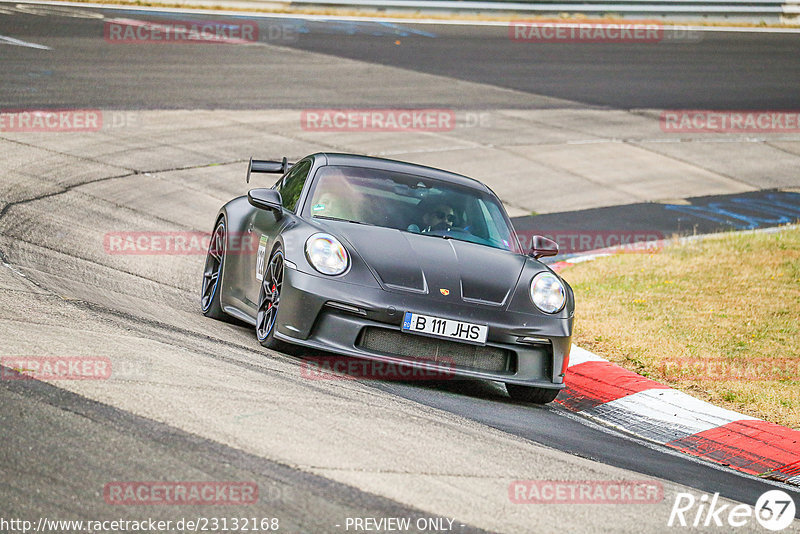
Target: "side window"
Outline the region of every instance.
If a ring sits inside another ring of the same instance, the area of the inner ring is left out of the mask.
[[[280,192],[283,205],[287,210],[294,211],[297,205],[311,166],[311,160],[303,160],[293,167],[289,173],[280,181],[276,184],[275,188]]]

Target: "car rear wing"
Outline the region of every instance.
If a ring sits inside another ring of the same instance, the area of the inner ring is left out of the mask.
[[[249,184],[251,173],[269,173],[284,174],[291,168],[293,164],[288,162],[287,158],[283,157],[282,161],[258,160],[254,159],[251,157],[249,161],[246,182]]]

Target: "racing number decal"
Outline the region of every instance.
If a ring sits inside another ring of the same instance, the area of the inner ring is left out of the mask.
[[[262,282],[263,278],[265,269],[265,259],[266,251],[268,243],[268,237],[262,234],[260,237],[257,255],[256,270],[256,279]]]

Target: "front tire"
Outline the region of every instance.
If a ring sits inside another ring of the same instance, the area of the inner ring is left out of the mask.
[[[506,388],[508,393],[513,400],[537,404],[546,404],[555,400],[560,390],[536,387],[524,386],[513,384],[506,384]]]
[[[203,314],[207,317],[219,320],[226,320],[226,316],[221,307],[220,300],[221,287],[220,280],[222,273],[225,255],[226,229],[224,218],[221,218],[216,225],[210,241],[205,265],[201,290],[201,307]]]
[[[284,256],[282,250],[278,248],[273,253],[265,270],[259,294],[256,322],[256,335],[262,346],[274,350],[286,350],[287,345],[274,337],[277,317],[284,276]]]

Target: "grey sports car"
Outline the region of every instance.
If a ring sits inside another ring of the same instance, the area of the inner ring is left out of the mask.
[[[570,351],[575,299],[571,287],[537,258],[557,254],[557,244],[542,237],[534,237],[532,251],[523,251],[501,202],[489,188],[472,178],[424,166],[365,156],[317,153],[295,163],[251,160],[247,175],[248,183],[252,173],[281,173],[281,178],[270,188],[256,188],[224,205],[217,215],[206,261],[202,286],[202,312],[216,320],[232,317],[253,325],[261,345],[278,350],[291,344],[409,368],[439,366],[460,378],[503,381],[512,399],[537,403],[551,402],[562,388]]]

